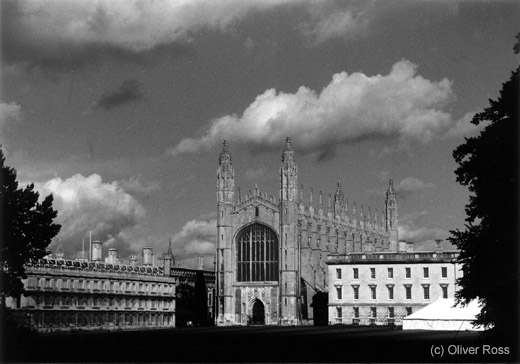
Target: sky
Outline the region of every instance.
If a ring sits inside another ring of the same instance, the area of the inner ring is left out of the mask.
[[[177,265],[194,268],[201,254],[206,268],[212,269],[216,237],[216,172],[222,141],[228,140],[235,171],[235,185],[245,193],[255,187],[277,197],[279,193],[279,166],[286,136],[291,136],[304,197],[308,203],[311,187],[316,197],[321,190],[326,201],[340,180],[348,202],[381,213],[390,177],[397,191],[400,239],[414,242],[417,249],[430,249],[435,239],[448,239],[450,230],[463,229],[468,190],[457,183],[452,151],[468,137],[476,136],[485,125],[471,125],[471,116],[487,107],[520,61],[512,49],[519,29],[520,3],[512,1],[387,1],[225,0],[216,1],[104,0],[6,0],[1,2],[1,53],[0,138],[7,165],[16,168],[20,185],[33,183],[42,196],[53,194],[61,231],[48,248],[55,250],[60,243],[67,258],[76,258],[89,234],[103,242],[103,249],[116,248],[123,262],[146,246],[152,246],[157,257],[166,251],[170,238]]]

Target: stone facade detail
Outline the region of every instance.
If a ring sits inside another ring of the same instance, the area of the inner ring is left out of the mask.
[[[290,138],[287,138],[280,168],[280,197],[269,196],[257,187],[242,196],[239,189],[237,199],[234,192],[234,171],[228,143],[224,142],[217,171],[217,204],[218,208],[216,269],[217,287],[217,325],[244,325],[251,323],[278,325],[297,325],[313,323],[313,300],[318,293],[325,293],[329,289],[326,260],[329,253],[372,252],[388,251],[397,247],[397,203],[391,180],[384,209],[380,219],[369,208],[366,213],[362,205],[358,216],[355,202],[350,209],[339,181],[333,195],[329,194],[324,202],[323,192],[319,192],[318,205],[316,209],[314,191],[310,190],[309,201],[305,203],[303,186],[298,190],[298,169]],[[262,272],[272,260],[267,261],[268,244],[256,236],[266,229],[276,238],[277,279],[266,280],[267,274],[257,276],[243,276],[243,269]],[[269,299],[257,298],[261,303],[250,299],[249,294],[256,289],[259,295],[265,293]],[[263,320],[252,319],[255,305],[257,316],[263,312]],[[243,238],[247,232],[251,236]],[[392,222],[386,222],[391,216]]]

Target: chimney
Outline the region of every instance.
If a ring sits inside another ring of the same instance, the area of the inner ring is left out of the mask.
[[[92,243],[92,260],[95,261],[101,261],[102,257],[102,245],[101,241],[97,240]]]
[[[204,268],[203,256],[198,256],[198,270],[203,270]]]
[[[108,256],[105,260],[106,263],[113,264],[117,264],[117,249],[113,248],[110,248],[108,251]]]
[[[150,247],[144,247],[142,250],[142,261],[143,265],[153,265],[153,249]]]
[[[138,262],[137,255],[133,254],[129,256],[129,261],[130,265],[135,267],[135,265],[136,267]]]

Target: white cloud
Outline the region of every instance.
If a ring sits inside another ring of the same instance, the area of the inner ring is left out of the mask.
[[[54,208],[58,211],[57,222],[63,226],[57,238],[61,239],[66,254],[73,255],[81,248],[83,238],[88,236],[91,230],[93,239],[98,239],[105,243],[104,248],[113,247],[117,248],[121,257],[129,254],[131,250],[125,230],[138,224],[145,217],[145,210],[135,198],[124,191],[117,182],[103,183],[101,176],[95,174],[85,177],[79,173],[67,179],[54,178],[46,182],[34,184],[43,197],[51,193],[54,197]]]
[[[428,141],[440,130],[451,124],[451,115],[441,110],[452,98],[451,82],[447,79],[432,81],[426,79],[416,73],[417,66],[405,59],[394,64],[390,74],[370,76],[360,73],[348,74],[344,72],[335,74],[330,82],[320,93],[303,86],[298,89],[296,93],[285,93],[270,89],[260,95],[243,111],[242,115],[229,115],[213,120],[205,134],[199,138],[184,139],[170,151],[172,155],[196,151],[213,146],[224,139],[247,144],[251,150],[276,150],[288,134],[292,137],[300,152],[331,152],[336,145],[356,142],[365,139],[387,139]]]
[[[250,13],[266,11],[295,0],[266,0],[260,1],[226,0],[213,1],[205,0],[176,0],[160,1],[138,0],[77,0],[73,1],[61,0],[20,0],[18,4],[18,21],[30,34],[32,41],[53,44],[108,44],[136,51],[148,50],[158,45],[187,40],[192,33],[203,29],[224,30]]]
[[[119,185],[128,193],[134,193],[148,195],[157,191],[160,189],[160,183],[156,181],[144,181],[141,176],[133,176],[128,179],[119,181]]]
[[[481,123],[477,125],[470,123],[476,112],[468,112],[460,119],[446,132],[445,136],[448,137],[459,138],[476,136],[477,133],[484,129],[487,123]]]
[[[371,11],[364,3],[365,7],[360,9],[351,8],[341,10],[335,9],[330,13],[325,15],[319,11],[315,13],[312,21],[302,24],[301,29],[303,34],[316,44],[322,43],[331,39],[346,37],[355,37],[367,32]]]
[[[435,187],[434,183],[424,182],[417,178],[413,177],[407,177],[399,182],[395,187],[396,193],[403,193],[407,194],[416,192]]]
[[[6,126],[10,123],[14,123],[18,122],[22,119],[22,115],[21,106],[13,102],[8,103],[0,103],[0,142],[5,150],[5,142],[6,144],[5,134]]]
[[[172,247],[177,263],[182,265],[185,262],[193,262],[197,256],[214,256],[215,254],[217,233],[217,223],[215,218],[207,219],[208,216],[201,216],[201,218],[189,221],[182,227],[180,231],[175,234],[172,239]]]

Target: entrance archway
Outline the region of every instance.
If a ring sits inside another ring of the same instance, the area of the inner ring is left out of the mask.
[[[265,323],[265,311],[264,304],[258,299],[254,301],[252,308],[252,315],[251,324],[256,325],[264,325]]]

